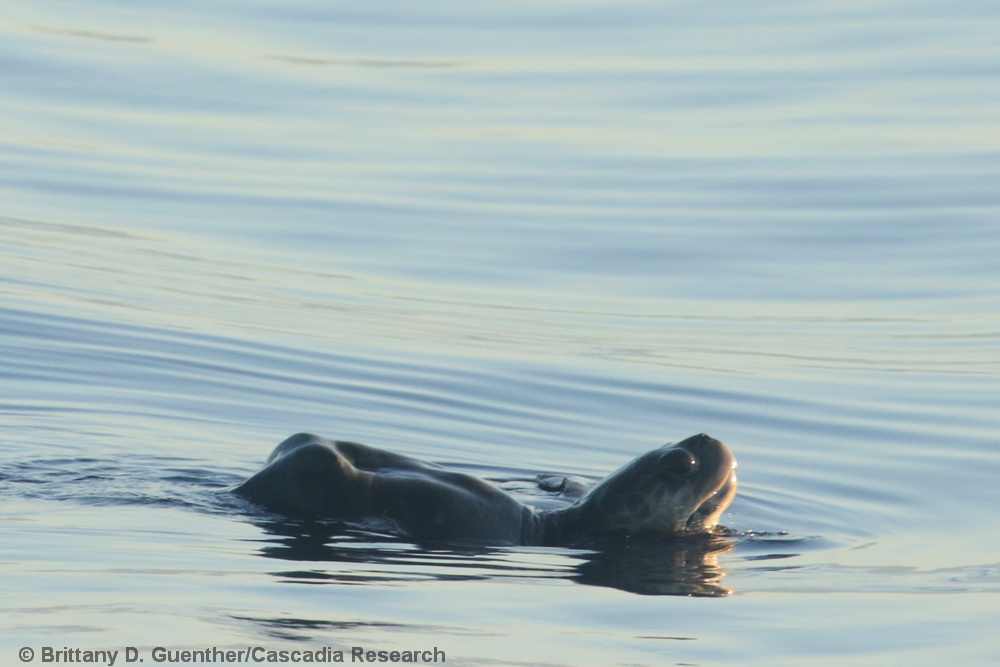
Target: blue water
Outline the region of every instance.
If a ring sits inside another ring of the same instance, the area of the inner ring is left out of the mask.
[[[0,664],[15,663],[18,649],[124,650],[225,648],[372,650],[445,650],[448,664],[974,665],[1000,662],[1000,522],[1000,291],[1000,69],[1000,12],[987,2],[794,4],[562,3],[332,5],[328,3],[74,4],[13,1],[0,19],[0,609]],[[363,442],[501,480],[552,472],[599,478],[646,450],[703,431],[727,442],[739,460],[740,491],[723,522],[740,534],[702,565],[720,576],[710,596],[662,586],[662,573],[689,556],[684,551],[599,553],[539,547],[447,552],[361,532],[334,537],[290,535],[241,511],[224,490],[256,471],[276,443],[299,430]]]

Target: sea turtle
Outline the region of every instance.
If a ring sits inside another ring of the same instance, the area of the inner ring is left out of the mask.
[[[602,480],[564,508],[542,510],[523,504],[491,482],[416,459],[356,443],[330,440],[314,434],[297,434],[279,444],[260,471],[234,489],[237,494],[269,510],[290,517],[360,521],[370,519],[387,520],[414,541],[500,545],[574,546],[606,538],[639,534],[667,535],[711,532],[736,493],[735,459],[724,443],[702,434],[645,453]],[[551,476],[540,483],[551,491],[555,485]]]

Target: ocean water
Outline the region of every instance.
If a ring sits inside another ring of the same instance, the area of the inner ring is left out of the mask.
[[[984,665],[1000,663],[1000,188],[1000,11],[990,3],[609,3],[232,3],[150,5],[11,1],[0,23],[0,664],[99,660],[131,646],[146,663],[222,664],[223,659],[183,651],[310,651],[358,663],[354,650],[442,651],[445,663],[463,665]],[[367,443],[503,481],[552,472],[598,479],[644,451],[703,431],[726,442],[739,460],[740,492],[722,520],[736,534],[705,548],[667,543],[594,551],[534,547],[469,550],[421,547],[373,532],[311,533],[248,513],[226,490],[257,470],[276,443],[299,430]]]

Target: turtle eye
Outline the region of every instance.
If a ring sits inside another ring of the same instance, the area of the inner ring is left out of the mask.
[[[674,477],[677,476],[686,476],[691,474],[698,468],[698,462],[686,449],[676,447],[667,451],[661,458],[661,472],[666,476]]]

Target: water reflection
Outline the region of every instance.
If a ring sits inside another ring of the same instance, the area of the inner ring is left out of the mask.
[[[360,628],[373,628],[391,630],[404,629],[410,627],[403,624],[374,622],[317,620],[294,618],[272,617],[260,617],[232,615],[232,620],[250,622],[268,636],[276,639],[296,641],[310,641],[314,639],[316,632],[354,631]]]
[[[588,585],[609,587],[637,594],[718,597],[729,596],[734,591],[720,582],[726,574],[719,562],[719,557],[733,550],[736,540],[732,535],[711,535],[637,538],[591,545],[587,550],[543,547],[491,547],[411,544],[388,535],[337,522],[255,521],[267,535],[258,553],[263,557],[299,564],[312,564],[271,572],[276,577],[297,584],[357,584],[426,581],[463,581],[505,579],[562,579]]]
[[[719,556],[732,552],[736,541],[731,537],[719,535],[700,535],[686,537],[654,538],[614,543],[592,553],[579,567],[573,579],[584,584],[611,587],[629,592],[646,595],[671,595],[705,597],[726,597],[734,591],[720,582],[726,573],[718,562]]]

